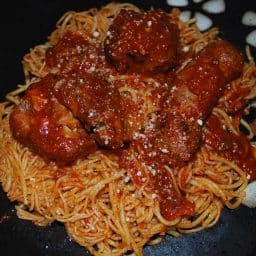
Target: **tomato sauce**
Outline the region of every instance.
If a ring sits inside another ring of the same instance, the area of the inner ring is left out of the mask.
[[[223,129],[221,124],[217,117],[211,116],[207,121],[206,125],[208,130],[205,135],[205,142],[210,146],[216,150],[224,157],[231,161],[233,161],[243,170],[248,174],[250,181],[256,180],[256,160],[254,154],[254,149],[247,138],[244,134],[240,132],[239,135],[236,135],[227,130]]]

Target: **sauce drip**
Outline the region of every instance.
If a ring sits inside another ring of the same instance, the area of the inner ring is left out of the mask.
[[[217,117],[211,116],[207,121],[206,125],[207,129],[205,136],[205,143],[207,144],[216,150],[224,157],[231,161],[233,161],[242,169],[247,173],[250,181],[256,180],[256,161],[254,153],[255,149],[251,146],[249,141],[245,135],[240,132],[239,135],[236,135],[223,128],[220,122]]]

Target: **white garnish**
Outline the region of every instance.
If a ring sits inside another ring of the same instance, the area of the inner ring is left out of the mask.
[[[95,71],[95,66],[91,66],[88,70],[89,74],[90,73]]]
[[[142,175],[141,171],[138,171],[137,174],[138,178],[139,177]]]
[[[152,166],[148,166],[148,169],[152,174],[154,177],[156,175],[156,171]]]
[[[159,150],[163,153],[168,153],[169,151],[165,148],[163,148]]]
[[[104,145],[108,145],[109,144],[109,140],[110,139],[106,138],[104,140]]]
[[[144,138],[146,137],[145,134],[139,133],[140,132],[135,132],[133,136],[133,139]]]
[[[97,38],[100,34],[98,31],[94,31],[92,35],[93,35],[93,37]]]
[[[198,119],[197,122],[199,126],[203,126],[203,121],[200,119]]]
[[[124,178],[124,182],[127,183],[130,181],[130,178],[131,177],[127,176]]]
[[[147,22],[147,26],[150,27],[152,26],[152,21],[150,20],[148,21]]]
[[[154,199],[158,196],[154,193],[151,195],[152,199]]]
[[[90,109],[92,110],[89,110],[88,116],[89,118],[94,116],[96,112],[94,109]]]
[[[188,52],[190,48],[189,46],[184,46],[182,50],[184,52]]]

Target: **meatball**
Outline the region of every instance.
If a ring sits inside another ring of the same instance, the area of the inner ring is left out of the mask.
[[[154,73],[167,71],[171,67],[175,66],[177,62],[177,56],[179,41],[179,34],[178,27],[170,21],[170,19],[162,10],[153,10],[146,12],[139,12],[121,10],[110,27],[104,43],[105,49],[105,53],[109,62],[115,66],[118,72],[139,72],[141,73],[154,72]]]
[[[25,95],[21,100],[20,104],[15,107],[11,113],[10,118],[10,127],[14,137],[16,139],[24,145],[29,147],[47,159],[53,160],[63,164],[72,162],[80,157],[84,157],[96,150],[96,146],[94,140],[90,138],[86,131],[83,128],[78,120],[74,118],[71,112],[64,106],[60,104],[52,92],[52,85],[56,82],[56,78],[52,75],[48,75],[40,81],[34,84],[27,90]]]
[[[94,72],[108,74],[115,70],[106,60],[103,46],[99,43],[95,42],[93,43],[86,39],[84,35],[74,32],[68,31],[58,42],[57,44],[47,50],[46,55],[46,64],[52,73],[68,73],[72,71],[79,73],[92,73]]]
[[[105,80],[99,76],[91,74],[85,74],[82,76],[75,73],[68,73],[60,76],[58,81],[54,87],[54,92],[59,101],[71,110],[75,117],[77,117],[80,121],[84,123],[85,128],[93,133],[95,139],[100,146],[111,149],[116,149],[123,146],[123,133],[122,110],[122,105],[121,105],[119,92],[114,88]]]

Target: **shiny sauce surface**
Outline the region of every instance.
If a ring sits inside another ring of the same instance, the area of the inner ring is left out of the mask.
[[[214,116],[211,116],[207,121],[206,126],[208,131],[206,132],[205,139],[205,143],[210,146],[216,150],[224,157],[231,161],[234,161],[241,169],[245,171],[248,175],[249,180],[252,181],[256,179],[256,165],[255,152],[255,148],[251,146],[250,142],[244,134],[240,132],[238,136],[225,129],[223,129],[222,125],[218,119]]]

